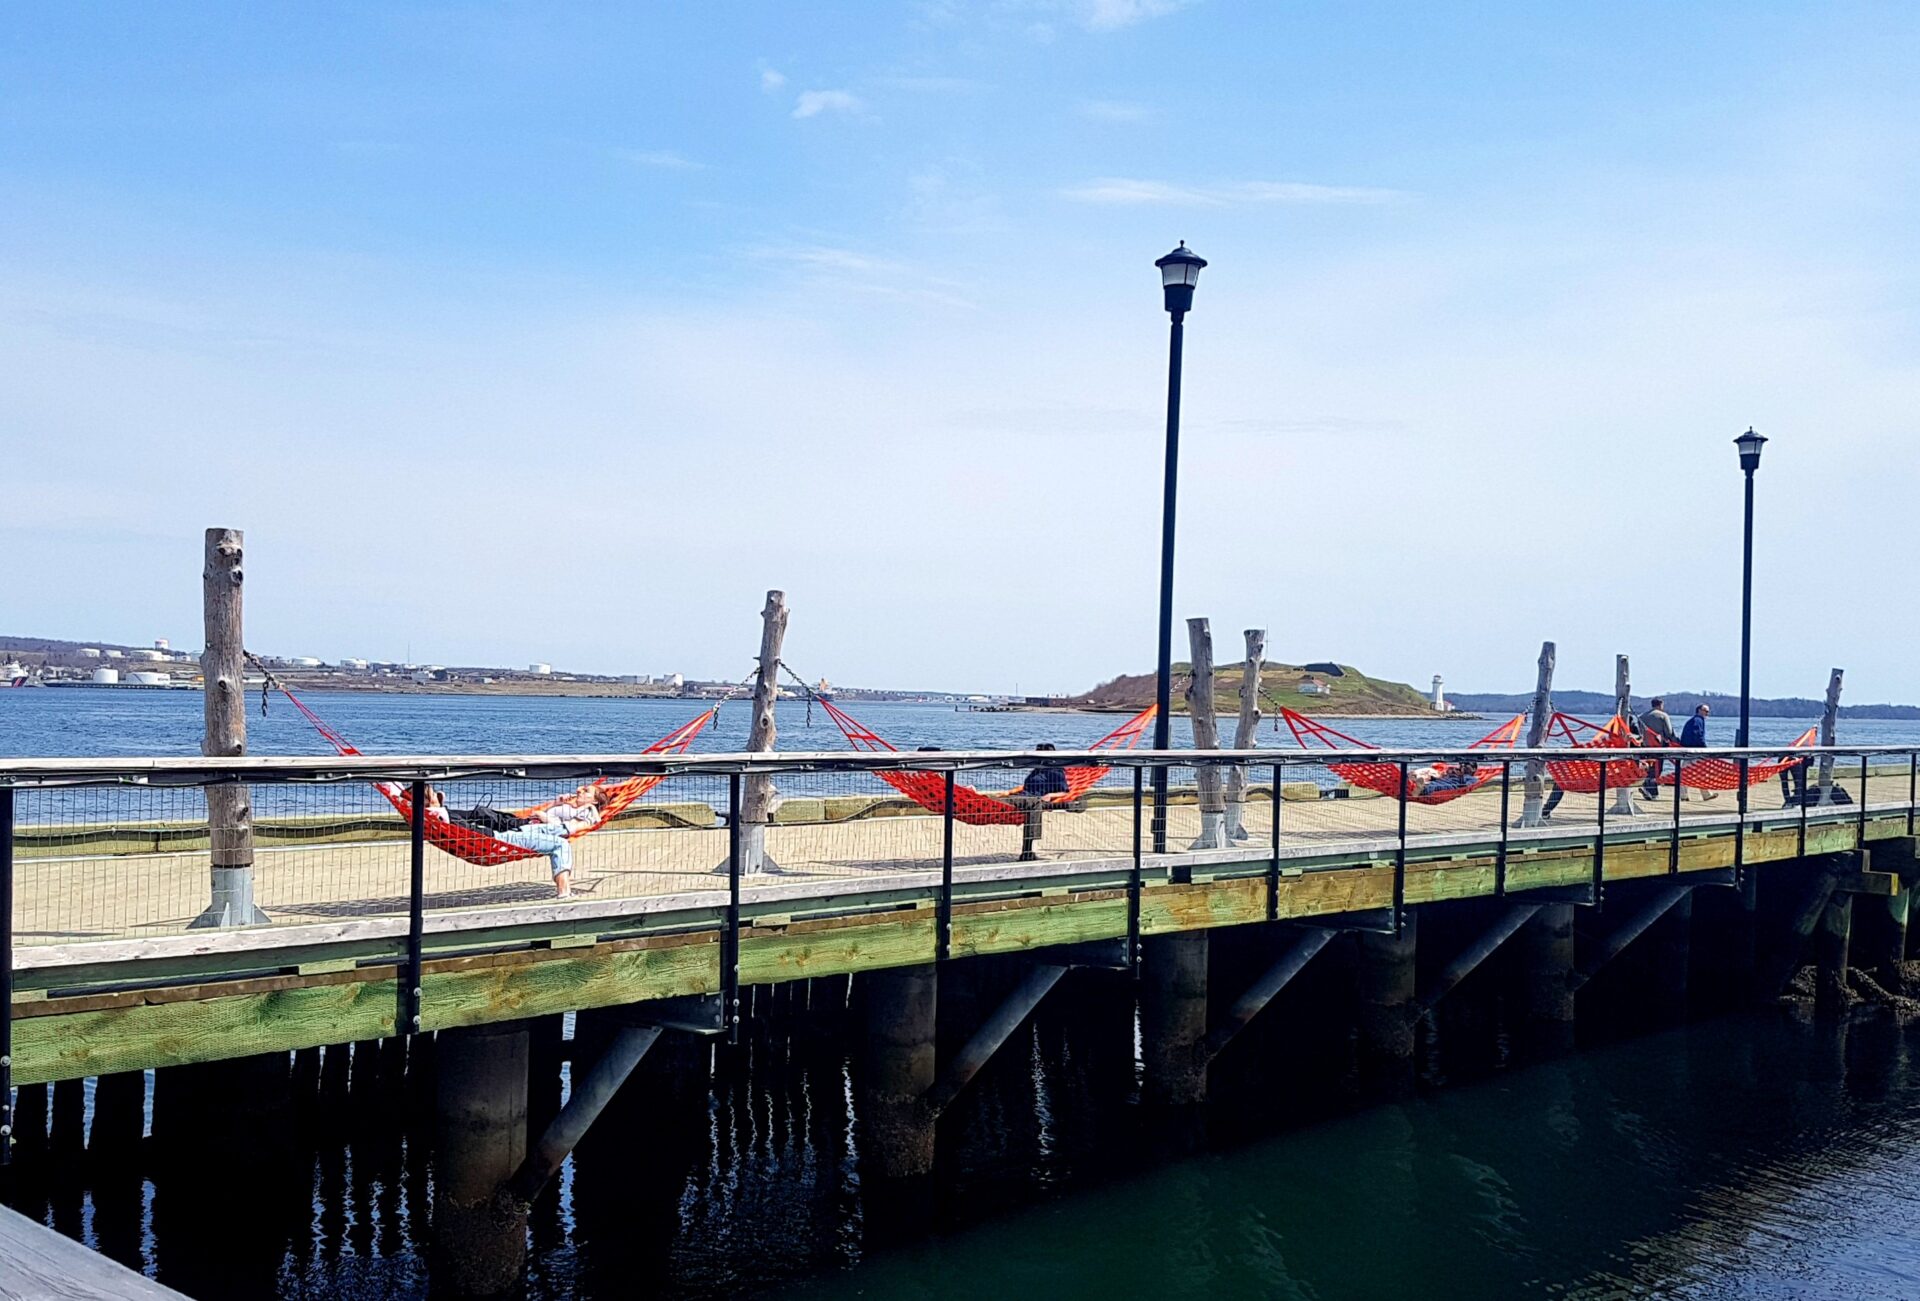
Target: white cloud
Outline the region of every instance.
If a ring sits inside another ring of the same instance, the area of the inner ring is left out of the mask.
[[[673,150],[642,150],[620,149],[614,152],[621,159],[641,166],[658,169],[683,171],[702,170],[707,165],[688,159]]]
[[[765,263],[786,267],[805,283],[830,283],[837,291],[849,291],[887,298],[915,300],[970,310],[978,305],[967,295],[965,284],[939,275],[918,264],[838,247],[814,244],[753,247],[745,250],[745,256]]]
[[[856,113],[864,109],[863,101],[846,90],[805,90],[798,97],[792,116],[797,119],[811,118],[827,112]]]
[[[1113,123],[1128,123],[1141,121],[1151,116],[1152,110],[1144,105],[1123,101],[1100,99],[1082,100],[1075,108],[1079,116],[1094,121]]]
[[[1187,186],[1135,178],[1100,178],[1059,191],[1066,198],[1081,202],[1114,205],[1210,207],[1227,207],[1266,204],[1320,205],[1325,204],[1380,204],[1400,202],[1411,197],[1407,192],[1383,188],[1321,185],[1297,182],[1238,182],[1212,186]]]
[[[763,93],[774,93],[782,89],[787,83],[787,77],[777,70],[763,63],[760,68],[760,83]]]
[[[1150,19],[1165,16],[1187,6],[1193,0],[1079,0],[1075,6],[1076,15],[1083,26],[1092,31],[1118,30]]]

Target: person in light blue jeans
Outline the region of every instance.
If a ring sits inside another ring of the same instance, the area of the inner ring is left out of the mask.
[[[518,828],[490,833],[504,843],[545,855],[549,858],[557,896],[563,899],[572,897],[572,852],[569,837],[591,829],[602,820],[607,796],[605,788],[597,784],[588,784],[580,788],[566,800],[544,808],[528,823]]]

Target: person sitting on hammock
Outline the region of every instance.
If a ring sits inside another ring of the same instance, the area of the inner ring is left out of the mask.
[[[1068,793],[1069,785],[1065,769],[1055,764],[1044,763],[1029,771],[1018,791],[1009,797],[1007,802],[1025,811],[1020,861],[1035,861],[1038,857],[1034,847],[1042,832],[1042,816],[1053,797]],[[1057,748],[1052,742],[1040,742],[1035,747],[1036,751],[1052,751]]]
[[[428,787],[428,813],[483,832],[498,841],[548,856],[557,898],[572,898],[572,837],[595,827],[602,819],[607,796],[606,787],[588,782],[564,800],[551,804],[520,820],[519,826],[502,828],[474,818],[474,811],[448,809],[439,790]]]

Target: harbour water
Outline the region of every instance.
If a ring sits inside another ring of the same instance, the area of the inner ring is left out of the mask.
[[[535,1213],[527,1298],[780,1295],[927,1299],[983,1295],[1204,1297],[1815,1297],[1862,1301],[1920,1296],[1920,1251],[1906,1226],[1920,1208],[1920,1033],[1879,1008],[1821,1029],[1786,1011],[1761,1011],[1624,1035],[1597,1028],[1576,1055],[1525,1065],[1493,1034],[1482,1053],[1424,1063],[1427,1087],[1401,1102],[1361,1105],[1332,1080],[1302,1082],[1296,1061],[1251,1042],[1234,1068],[1245,1084],[1173,1128],[1142,1111],[1131,1064],[1132,1026],[1110,1012],[1120,1001],[1068,983],[996,1058],[943,1124],[940,1170],[916,1195],[868,1196],[855,1151],[849,1039],[761,1022],[742,1049],[715,1054],[713,1092],[691,1101],[642,1090],[581,1148]],[[334,1114],[300,1116],[297,1151],[239,1184],[206,1150],[152,1149],[139,1169],[103,1171],[56,1159],[9,1190],[16,1207],[197,1298],[424,1298],[432,1176],[428,1135],[403,1094],[356,1077],[354,1092]],[[369,752],[605,752],[635,749],[699,709],[690,702],[335,695],[312,703]],[[15,691],[0,693],[0,754],[194,754],[197,694]],[[1118,721],[1101,715],[959,713],[941,706],[871,705],[855,710],[903,747],[988,748],[1091,741]],[[1342,728],[1376,744],[1460,746],[1492,723],[1362,719]],[[288,706],[250,720],[255,753],[318,753],[318,739]],[[839,734],[797,702],[781,707],[782,748],[841,749]],[[1914,740],[1915,724],[1847,722],[1841,739],[1866,744]],[[730,705],[699,748],[739,748],[746,708]],[[1756,740],[1785,743],[1806,724],[1759,719]],[[1123,973],[1075,973],[1072,981],[1124,981]]]

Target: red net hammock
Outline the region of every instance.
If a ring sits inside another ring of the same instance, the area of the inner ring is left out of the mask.
[[[539,852],[505,842],[488,833],[430,815],[424,821],[424,839],[439,849],[474,865],[491,867],[538,856]],[[573,835],[574,840],[609,823],[665,778],[661,774],[633,776],[621,779],[602,778],[592,783],[607,791],[599,822]],[[647,748],[643,754],[682,754],[718,713],[717,705],[677,728]],[[350,757],[361,753],[290,691],[276,681],[275,686],[339,754]],[[375,788],[409,823],[414,815],[410,788],[396,782],[376,782]],[[557,799],[507,812],[529,818],[561,801]]]
[[[1436,779],[1411,794],[1403,791],[1399,762],[1349,761],[1327,764],[1330,770],[1351,784],[1394,798],[1429,805],[1443,804],[1482,787],[1500,773],[1500,767],[1461,761],[1438,765]],[[1355,748],[1371,750],[1376,748],[1282,706],[1279,712],[1302,749],[1310,749],[1317,743],[1329,749],[1341,749],[1341,743]],[[1526,717],[1522,713],[1477,741],[1469,749],[1512,748],[1517,742]]]
[[[954,818],[970,825],[1020,825],[1027,819],[1028,811],[1008,802],[1006,797],[954,783]],[[942,812],[946,779],[943,773],[918,771],[878,771],[873,774],[911,800],[932,812]],[[827,699],[815,697],[854,749],[864,752],[897,752],[896,748]],[[1109,766],[1074,766],[1065,768],[1066,790],[1046,797],[1049,805],[1065,805],[1083,796],[1111,770]],[[1135,748],[1158,708],[1151,706],[1087,748],[1095,750]]]
[[[1739,761],[1722,758],[1708,758],[1692,761],[1680,761],[1677,779],[1682,786],[1695,789],[1722,791],[1738,790],[1741,786]],[[1780,773],[1805,763],[1808,757],[1787,757],[1773,762],[1748,761],[1746,784],[1752,786],[1769,781]],[[1799,749],[1814,745],[1817,741],[1818,725],[1808,729],[1788,745],[1787,749]],[[1677,775],[1670,769],[1659,778],[1660,785],[1672,786]]]
[[[1562,738],[1574,748],[1587,750],[1627,748],[1634,744],[1631,731],[1625,719],[1615,716],[1603,724],[1595,724],[1557,711],[1551,717],[1547,731],[1548,738]],[[1581,793],[1596,793],[1602,788],[1602,763],[1595,759],[1553,759],[1546,762],[1546,769],[1559,789]],[[1608,760],[1605,765],[1605,789],[1620,789],[1643,785],[1651,765],[1648,761],[1624,759]]]

